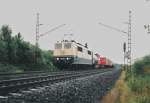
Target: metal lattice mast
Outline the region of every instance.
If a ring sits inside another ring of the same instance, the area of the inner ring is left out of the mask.
[[[129,11],[129,16],[128,29],[128,56],[127,61],[128,65],[128,69],[131,70],[131,65],[132,61],[131,54],[131,48],[132,50],[131,45],[131,11]]]
[[[35,14],[37,15],[36,28],[36,44],[34,45],[38,46],[39,34],[39,25],[40,27],[39,20],[39,13]]]
[[[35,44],[37,48],[38,46],[38,42],[40,37],[44,36],[49,33],[54,31],[66,25],[67,24],[63,24],[56,26],[58,27],[53,28],[46,32],[41,34],[40,31],[40,26],[44,24],[42,24],[40,23],[39,18],[39,13],[36,14],[37,17],[36,20],[37,18],[36,23],[36,43]]]
[[[124,54],[126,54],[125,58],[127,58],[127,67],[130,71],[131,69],[132,60],[131,55],[131,43],[132,45],[131,40],[131,11],[129,11],[129,20],[127,24],[128,24],[128,31],[127,32],[123,30],[110,26],[102,23],[98,23],[101,25],[103,25],[103,26],[114,30],[120,32],[127,34],[128,38],[128,43],[127,44],[128,48],[127,46],[127,52]],[[147,28],[147,26],[143,26],[146,28]]]

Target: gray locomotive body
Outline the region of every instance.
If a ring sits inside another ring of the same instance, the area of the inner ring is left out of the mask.
[[[69,41],[67,40],[63,40],[63,41],[55,43],[54,56],[53,61],[54,65],[60,69],[70,69],[74,68],[77,69],[83,67],[81,68],[85,68],[93,66],[96,62],[96,57],[94,56],[92,51],[88,49],[87,45],[83,45],[73,40]]]

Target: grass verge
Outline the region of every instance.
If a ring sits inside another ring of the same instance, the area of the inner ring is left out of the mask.
[[[150,103],[150,75],[149,73],[145,73],[141,75],[137,75],[131,76],[131,74],[125,71],[122,71],[120,78],[117,81],[113,89],[105,96],[103,98],[101,102],[102,103]]]

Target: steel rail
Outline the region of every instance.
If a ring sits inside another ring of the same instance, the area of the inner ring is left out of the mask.
[[[70,71],[52,71],[54,72],[46,71],[37,71],[35,72],[31,72],[17,73],[3,73],[5,74],[1,73],[3,74],[0,73],[0,81],[7,80],[15,79],[20,78],[33,77],[37,76],[41,76],[53,74],[58,74],[66,72],[67,73],[68,72],[72,72]]]
[[[90,71],[78,72],[80,71],[76,72],[68,73],[53,75],[43,76],[32,77],[26,78],[15,79],[9,80],[0,81],[0,95],[6,95],[11,92],[16,92],[20,90],[21,89],[26,89],[30,87],[33,87],[37,85],[49,84],[53,84],[54,83],[63,81],[77,78],[91,75],[100,73],[104,73],[110,71],[110,69],[108,70],[100,70]]]

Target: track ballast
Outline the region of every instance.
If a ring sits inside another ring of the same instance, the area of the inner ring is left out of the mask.
[[[0,81],[0,94],[1,96],[5,96],[9,94],[10,93],[15,93],[23,90],[27,90],[29,88],[35,88],[39,86],[48,85],[50,85],[58,82],[62,82],[68,80],[76,79],[77,78],[84,77],[96,74],[103,73],[113,70],[111,69],[103,69],[99,70],[94,70],[78,71],[72,71],[62,72],[58,73],[58,72],[55,74],[51,74],[44,76],[37,76],[22,78],[12,79],[8,80],[4,80]]]

